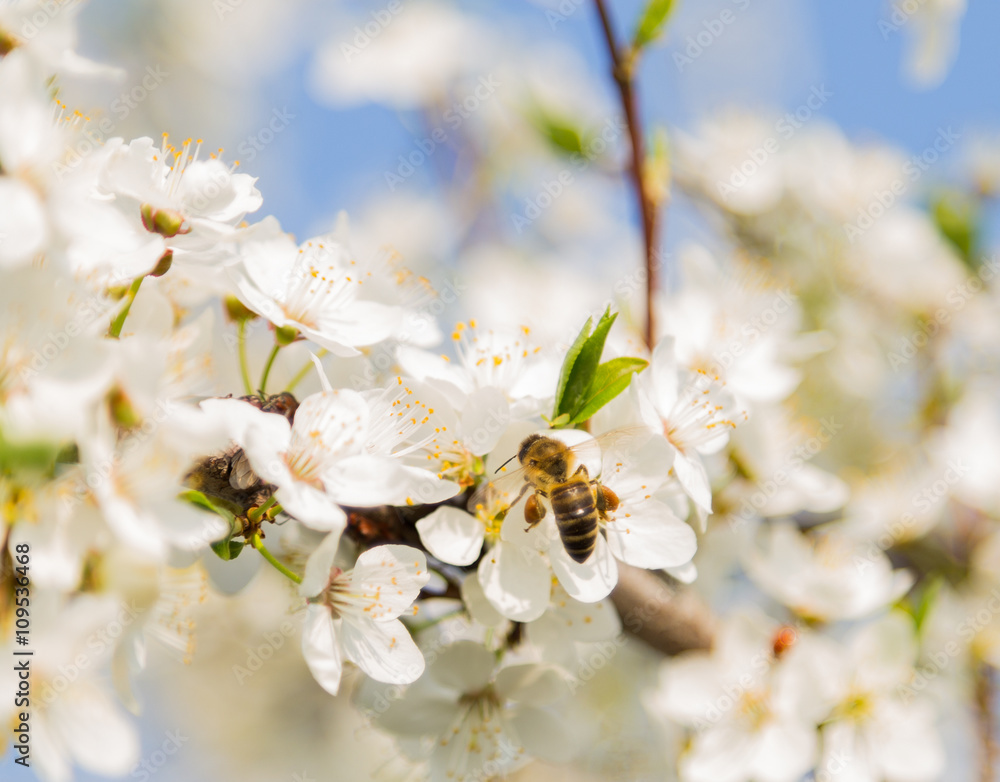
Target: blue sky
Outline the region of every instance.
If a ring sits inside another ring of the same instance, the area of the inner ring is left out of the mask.
[[[690,128],[705,112],[735,103],[752,108],[784,111],[800,105],[814,86],[823,85],[834,94],[818,114],[841,127],[853,140],[885,140],[915,154],[932,142],[940,127],[952,126],[967,139],[973,132],[1000,129],[1000,82],[990,77],[997,67],[996,31],[1000,29],[1000,4],[973,1],[961,28],[961,45],[956,63],[941,86],[923,91],[910,87],[901,74],[906,29],[888,33],[879,29],[879,21],[889,18],[888,6],[866,0],[806,4],[793,0],[703,0],[680,5],[679,15],[664,44],[649,52],[641,72],[640,93],[646,123]],[[277,215],[289,230],[302,235],[338,209],[353,210],[369,196],[384,192],[381,172],[414,142],[405,125],[413,119],[374,105],[339,110],[316,105],[303,89],[310,56],[305,52],[267,88],[271,105],[290,105],[298,121],[257,160],[266,209]],[[567,0],[580,6],[553,30],[543,9],[530,2],[511,2],[504,12],[514,16],[525,38],[541,45],[555,38],[578,49],[593,69],[595,88],[611,92],[603,46],[589,0]],[[689,65],[679,71],[673,55],[686,50],[688,34],[696,34],[725,10],[729,9],[736,21]],[[628,1],[612,4],[620,34],[630,27],[640,3]],[[943,175],[962,158],[958,147],[936,171]],[[424,170],[413,183],[430,187],[434,179]],[[463,5],[495,14],[486,4],[470,2]],[[353,3],[362,16],[363,4]]]

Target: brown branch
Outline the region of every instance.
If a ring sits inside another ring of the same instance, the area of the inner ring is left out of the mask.
[[[625,630],[667,655],[675,655],[684,651],[711,648],[715,633],[714,619],[708,607],[690,590],[673,587],[651,572],[619,563],[619,580],[611,597],[622,619]]]
[[[646,273],[646,343],[652,351],[655,337],[655,316],[654,305],[655,293],[659,286],[659,261],[656,248],[657,238],[657,206],[652,194],[645,171],[645,143],[632,79],[635,62],[633,52],[629,48],[624,52],[619,48],[604,0],[594,0],[612,63],[612,72],[619,91],[622,107],[624,111],[632,149],[632,163],[630,167],[632,186],[639,206],[644,238]]]
[[[977,723],[980,751],[980,782],[996,782],[995,770],[1000,757],[995,737],[997,727],[993,712],[993,703],[995,692],[992,669],[986,662],[980,662],[975,673],[975,696],[977,711]]]

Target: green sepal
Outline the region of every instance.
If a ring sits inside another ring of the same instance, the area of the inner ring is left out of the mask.
[[[212,551],[221,559],[225,561],[229,561],[238,557],[246,545],[246,541],[242,540],[225,539],[211,544]]]

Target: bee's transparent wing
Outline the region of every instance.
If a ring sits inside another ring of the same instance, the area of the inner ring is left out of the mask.
[[[524,467],[510,471],[502,469],[492,476],[479,487],[472,496],[468,505],[468,510],[474,515],[480,506],[488,513],[492,515],[502,507],[508,508],[514,504],[526,483]]]
[[[644,447],[655,435],[653,431],[644,425],[637,425],[614,429],[595,438],[600,447],[602,466],[601,474],[604,475],[630,468],[635,460],[644,454]]]
[[[234,489],[241,490],[247,490],[254,486],[260,479],[253,470],[247,457],[244,451],[240,448],[234,456],[232,460],[229,480],[230,484]]]

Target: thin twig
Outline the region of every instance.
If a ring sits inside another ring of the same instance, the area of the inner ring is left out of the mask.
[[[647,345],[652,349],[655,337],[655,322],[654,301],[659,285],[659,261],[656,249],[657,237],[657,208],[650,189],[645,172],[645,143],[632,80],[634,65],[633,53],[629,48],[624,52],[618,46],[607,9],[603,0],[594,0],[612,62],[613,75],[619,91],[622,107],[624,111],[632,149],[632,163],[630,170],[633,189],[639,205],[644,238],[646,271],[646,337]]]
[[[996,724],[993,712],[993,704],[995,692],[992,668],[986,663],[980,662],[975,673],[975,697],[977,709],[977,724],[980,748],[980,782],[995,782],[998,757],[998,749],[995,737],[996,733]]]

